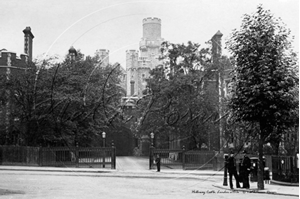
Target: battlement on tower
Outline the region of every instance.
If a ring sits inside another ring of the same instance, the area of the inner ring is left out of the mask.
[[[149,57],[139,57],[139,61],[149,61],[148,58]]]
[[[133,54],[138,55],[138,50],[126,50],[126,55],[132,55]]]
[[[98,53],[99,53],[99,54],[101,61],[102,66],[106,66],[109,65],[109,50],[105,49],[100,49],[96,52]]]
[[[105,53],[103,52],[108,53],[109,53],[109,50],[105,49],[99,49],[99,51]]]
[[[143,24],[152,23],[156,23],[161,24],[161,19],[155,17],[151,18],[153,17],[147,17],[149,18],[144,18],[143,20]]]

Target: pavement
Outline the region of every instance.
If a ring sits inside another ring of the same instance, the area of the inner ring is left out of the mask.
[[[47,172],[47,175],[74,175],[95,176],[112,177],[135,178],[150,178],[173,179],[197,179],[201,178],[208,179],[211,177],[219,177],[221,182],[223,174],[221,172],[213,171],[189,170],[188,171],[184,170],[170,169],[162,167],[160,172],[156,172],[155,169],[131,170],[117,170],[119,169],[114,170],[109,168],[79,168],[57,167],[46,167],[24,166],[10,166],[0,165],[0,171],[9,171],[38,172]]]
[[[222,183],[213,185],[215,187],[226,190],[230,192],[234,191],[235,192],[246,192],[251,193],[270,194],[275,195],[292,196],[299,197],[299,186],[287,186],[275,184],[271,183],[272,184],[266,184],[265,182],[264,189],[265,190],[258,190],[257,187],[257,182],[250,182],[250,189],[246,189],[238,188],[230,189],[229,184],[228,186],[224,186],[221,184]]]
[[[56,167],[49,167],[27,166],[18,166],[0,165],[0,171],[7,171],[12,172],[16,171],[31,172],[47,172],[47,175],[77,175],[96,176],[111,177],[134,178],[158,178],[179,180],[182,179],[195,179],[211,181],[209,179],[213,177],[216,178],[220,178],[219,182],[211,182],[213,186],[226,191],[231,192],[245,192],[265,194],[269,194],[289,196],[294,196],[299,197],[299,186],[288,186],[280,184],[265,184],[265,190],[257,190],[257,182],[250,182],[250,189],[241,189],[241,188],[232,190],[229,186],[223,186],[223,171],[203,170],[192,170],[172,169],[162,166],[161,171],[157,173],[155,169],[149,169],[149,163],[147,158],[118,157],[117,159],[116,168],[118,169],[102,168],[78,168]]]

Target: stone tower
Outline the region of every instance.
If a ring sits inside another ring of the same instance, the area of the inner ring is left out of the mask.
[[[143,21],[143,37],[140,42],[140,46],[141,56],[143,58],[145,58],[151,62],[150,65],[151,70],[159,64],[158,59],[161,43],[164,41],[161,37],[161,20],[157,18],[145,18]]]
[[[32,60],[33,43],[33,40],[34,36],[31,31],[31,28],[30,27],[26,27],[23,31],[24,35],[24,53],[27,54],[30,61]]]
[[[128,96],[132,96],[137,94],[137,89],[136,85],[137,79],[138,58],[138,51],[134,50],[127,50],[126,53],[126,70],[127,75],[126,86],[126,95]]]
[[[143,21],[143,36],[139,44],[140,56],[138,55],[138,51],[132,50],[126,51],[126,55],[127,85],[127,97],[134,96],[138,97],[142,97],[143,92],[146,88],[146,80],[149,76],[149,71],[155,67],[160,63],[158,59],[160,51],[160,47],[163,40],[161,37],[161,20],[157,18],[144,18]]]
[[[102,66],[107,66],[109,63],[109,50],[103,49],[101,49],[96,52],[99,53],[100,59],[102,63]]]

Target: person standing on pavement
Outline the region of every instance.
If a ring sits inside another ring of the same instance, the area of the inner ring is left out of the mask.
[[[243,155],[244,153],[244,157],[241,164],[241,169],[243,182],[243,186],[242,188],[250,189],[248,188],[250,188],[249,177],[250,172],[251,162],[250,158],[247,155],[247,153],[244,149]]]
[[[233,152],[230,152],[230,156],[227,161],[227,167],[229,175],[229,179],[230,187],[232,190],[233,188],[232,176],[234,176],[236,183],[236,188],[240,188],[239,180],[238,177],[236,167],[236,160],[235,160]]]
[[[158,153],[155,160],[155,163],[157,167],[157,172],[160,172],[160,165],[161,159]]]

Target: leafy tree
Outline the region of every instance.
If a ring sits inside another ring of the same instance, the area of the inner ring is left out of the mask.
[[[34,66],[23,75],[12,77],[9,82],[4,78],[1,82],[1,93],[9,88],[12,98],[10,101],[13,106],[11,114],[13,118],[18,118],[18,128],[20,144],[29,146],[46,145],[55,145],[74,146],[76,141],[82,146],[100,145],[98,140],[104,130],[109,133],[122,126],[122,122],[119,116],[121,113],[119,106],[120,99],[123,93],[119,85],[120,67],[119,65],[100,67],[96,59],[88,58],[84,59],[84,55],[79,52],[75,60],[71,60],[68,55],[62,63],[54,65],[47,61],[43,62],[42,66],[38,67]]]
[[[6,144],[24,144],[37,145],[37,140],[39,140],[41,136],[37,133],[39,130],[39,120],[41,112],[47,102],[46,99],[48,95],[46,90],[44,89],[47,81],[47,78],[42,78],[45,80],[38,85],[40,94],[37,94],[36,90],[34,89],[35,75],[37,68],[33,63],[30,63],[29,69],[25,70],[21,70],[15,73],[8,78],[1,78],[1,91],[3,92],[8,91],[8,93],[2,97],[5,97],[4,101],[10,105],[8,108],[10,123],[9,121],[10,126],[8,127],[10,132],[6,139],[2,139],[2,141],[6,140]],[[44,74],[42,71],[42,77]]]
[[[209,138],[208,133],[215,129],[215,125],[209,122],[211,118],[216,119],[217,114],[217,101],[207,87],[207,80],[214,78],[213,73],[214,68],[211,62],[211,56],[208,49],[200,48],[200,45],[190,42],[186,45],[182,44],[174,44],[167,42],[163,42],[161,50],[162,54],[161,58],[163,64],[157,67],[150,72],[151,77],[147,80],[148,86],[148,91],[144,93],[147,94],[143,99],[139,101],[138,106],[140,114],[136,127],[136,131],[146,133],[155,132],[157,136],[165,139],[171,135],[174,135],[181,138],[187,149],[201,149],[201,145],[204,144],[207,146],[214,145],[209,141],[217,139]]]
[[[121,72],[119,64],[113,65],[103,66],[92,58],[82,59],[80,52],[75,61],[72,60],[68,57],[56,71],[53,80],[54,87],[52,92],[54,97],[53,104],[58,104],[58,106],[52,113],[56,133],[62,137],[72,137],[75,139],[66,139],[73,142],[73,143],[80,140],[79,144],[84,145],[88,145],[100,135],[104,131],[108,133],[110,132],[112,126],[117,122],[117,125],[120,125],[120,119],[118,123],[117,120],[120,117],[116,117],[120,114],[119,102],[122,95],[122,91],[119,85],[119,76]]]
[[[252,15],[245,14],[241,25],[240,30],[234,30],[230,40],[227,42],[229,50],[233,53],[236,63],[235,71],[233,79],[234,83],[233,95],[229,103],[230,108],[237,121],[254,123],[259,125],[259,131],[258,140],[259,146],[258,150],[259,154],[258,189],[264,189],[263,176],[263,165],[262,161],[263,151],[263,144],[267,141],[269,137],[275,134],[282,134],[285,130],[294,126],[298,120],[298,100],[294,91],[298,84],[298,76],[296,72],[297,59],[296,54],[292,52],[291,43],[289,39],[290,31],[282,24],[281,20],[277,19],[271,14],[269,10],[264,10],[260,4],[256,12]]]

